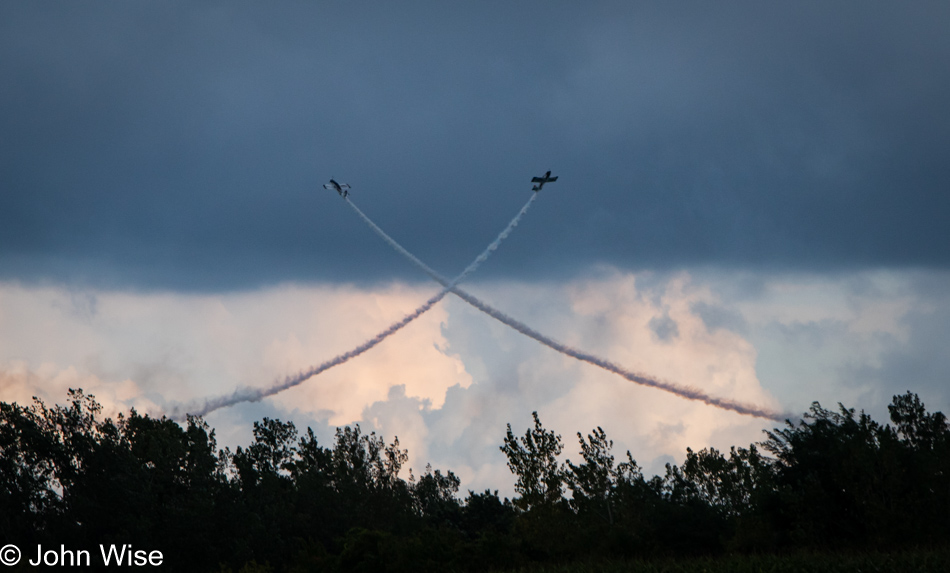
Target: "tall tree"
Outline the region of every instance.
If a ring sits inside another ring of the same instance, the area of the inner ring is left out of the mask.
[[[562,487],[564,476],[557,459],[563,448],[561,436],[543,428],[537,412],[533,412],[534,428],[527,430],[524,436],[519,439],[514,436],[508,423],[504,444],[499,448],[506,454],[509,469],[517,476],[515,491],[521,496],[514,500],[515,505],[524,511],[528,511],[533,508],[553,506],[562,500]]]
[[[639,467],[627,451],[628,461],[615,465],[615,459],[612,453],[613,441],[608,439],[603,429],[599,426],[585,439],[579,431],[577,434],[583,463],[576,465],[569,461],[566,462],[565,480],[572,494],[571,507],[578,513],[593,513],[611,525],[615,522],[615,492],[620,483],[630,483],[643,477]]]

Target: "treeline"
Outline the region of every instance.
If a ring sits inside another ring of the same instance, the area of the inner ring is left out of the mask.
[[[810,551],[886,551],[947,547],[950,534],[950,428],[943,413],[928,413],[916,394],[894,396],[888,425],[844,407],[832,412],[815,403],[801,421],[767,433],[767,440],[747,448],[688,450],[683,466],[667,465],[665,475],[646,478],[629,452],[619,462],[603,429],[577,435],[580,455],[576,463],[560,461],[565,444],[534,415],[534,426],[518,436],[508,427],[501,446],[516,481],[516,497],[510,501],[491,491],[459,493],[460,480],[450,471],[427,469],[422,476],[400,478],[407,451],[357,427],[338,428],[332,445],[321,446],[311,430],[300,436],[293,424],[265,418],[254,424],[254,442],[245,448],[218,450],[213,432],[203,420],[190,418],[186,425],[136,414],[105,420],[93,397],[74,390],[68,406],[0,404],[0,544],[14,543],[29,554],[40,543],[46,548],[94,549],[101,544],[131,544],[134,549],[162,550],[166,568],[178,571],[398,571],[503,569],[540,563]]]

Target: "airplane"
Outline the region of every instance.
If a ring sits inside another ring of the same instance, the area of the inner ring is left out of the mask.
[[[549,169],[544,176],[540,177],[533,177],[531,181],[533,183],[538,183],[538,185],[533,186],[532,190],[536,192],[540,191],[545,183],[551,182],[555,182],[557,180],[557,176],[551,178],[551,172]]]
[[[327,185],[326,183],[322,186],[326,189],[331,189],[337,191],[342,197],[346,198],[351,185],[337,183],[332,177]]]

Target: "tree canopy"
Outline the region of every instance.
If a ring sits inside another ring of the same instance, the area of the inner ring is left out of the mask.
[[[301,436],[294,424],[266,418],[254,424],[252,444],[232,450],[217,447],[214,431],[200,418],[189,418],[185,425],[136,413],[104,420],[95,398],[76,389],[65,406],[0,404],[0,539],[26,547],[37,545],[90,547],[112,543],[162,549],[168,565],[183,571],[358,571],[481,570],[555,561],[751,552],[898,550],[922,546],[947,548],[950,529],[950,427],[942,412],[929,413],[915,393],[894,396],[887,424],[841,405],[832,411],[815,402],[801,420],[767,432],[763,442],[722,452],[712,448],[688,449],[682,466],[668,464],[664,476],[645,477],[629,450],[619,463],[607,434],[600,426],[578,437],[577,457],[561,461],[565,443],[533,413],[533,426],[517,437],[509,423],[500,447],[514,476],[515,499],[501,499],[496,490],[459,496],[460,480],[453,472],[429,467],[418,478],[405,469],[409,452],[358,426],[337,428],[332,445],[321,445],[310,428]]]

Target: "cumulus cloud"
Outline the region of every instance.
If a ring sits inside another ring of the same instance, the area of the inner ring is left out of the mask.
[[[880,416],[892,393],[915,389],[932,409],[947,409],[944,385],[950,370],[938,344],[950,336],[947,276],[933,273],[868,272],[831,277],[805,275],[633,274],[606,268],[564,283],[485,282],[471,287],[476,296],[570,345],[655,376],[702,389],[707,393],[801,413],[815,398],[829,407],[840,401]],[[497,488],[510,494],[513,482],[499,448],[507,422],[520,434],[531,424],[530,412],[538,411],[545,426],[563,435],[568,455],[576,455],[576,434],[602,425],[621,456],[627,448],[649,473],[661,472],[665,462],[681,460],[686,447],[748,445],[774,423],[716,409],[639,385],[546,348],[451,297],[378,347],[353,361],[263,402],[221,410],[208,416],[223,446],[249,443],[251,422],[265,415],[313,427],[321,441],[328,444],[335,426],[356,423],[408,448],[416,473],[428,463],[457,472],[467,489]],[[433,294],[435,286],[394,283],[371,288],[346,285],[290,285],[244,293],[193,295],[99,291],[89,292],[0,284],[0,400],[27,403],[34,394],[50,402],[64,402],[67,388],[80,386],[98,397],[110,415],[130,406],[149,413],[166,404],[220,394],[242,385],[259,387],[345,351],[405,314]],[[657,323],[676,324],[676,336],[658,337]]]
[[[506,422],[525,427],[530,423],[530,412],[537,409],[546,425],[562,434],[571,453],[575,450],[575,432],[587,432],[600,424],[617,443],[618,455],[627,449],[652,470],[662,470],[661,457],[686,451],[684,447],[710,444],[714,434],[747,442],[757,439],[768,421],[752,420],[635,384],[624,379],[539,346],[506,329],[489,328],[491,342],[464,335],[448,338],[467,364],[469,356],[493,346],[520,358],[514,364],[504,359],[496,369],[489,363],[469,390],[451,394],[442,414],[445,418],[469,420],[470,428],[455,431],[460,445],[439,450],[454,457],[467,448],[460,444],[477,440],[478,426],[491,433],[490,444],[476,441],[484,456],[503,466],[505,461],[497,450]],[[755,350],[733,332],[708,333],[699,317],[690,312],[691,302],[712,295],[701,289],[690,289],[687,275],[674,277],[655,290],[638,288],[636,276],[618,273],[602,278],[575,281],[568,285],[535,285],[530,291],[501,284],[484,286],[480,298],[493,301],[543,331],[561,337],[565,343],[607,358],[632,369],[699,388],[711,394],[774,406],[778,403],[760,385],[755,374]],[[454,407],[464,411],[467,406],[462,394],[470,394],[484,402],[485,391],[502,396],[485,420],[446,413]],[[678,325],[679,333],[676,338],[658,339],[651,324],[659,317],[667,317]],[[738,434],[722,435],[722,428],[742,428]],[[466,324],[484,317],[462,315]],[[731,443],[716,442],[722,448]]]
[[[74,313],[69,302],[76,297],[71,292],[53,288],[32,289],[5,284],[0,295],[0,342],[4,350],[0,360],[20,360],[31,366],[50,363],[61,369],[72,368],[105,381],[136,380],[141,393],[157,400],[183,401],[228,391],[237,386],[262,386],[279,376],[313,364],[362,342],[368,334],[398,319],[431,294],[430,289],[394,284],[371,291],[344,285],[306,288],[287,286],[261,292],[215,295],[136,294],[121,292],[98,292],[95,317]],[[363,406],[386,398],[390,386],[403,384],[409,393],[441,406],[446,386],[471,383],[458,359],[447,354],[439,329],[446,311],[436,308],[405,329],[394,343],[375,350],[364,359],[321,377],[320,382],[274,399],[285,408],[327,412],[331,423],[342,424],[358,419]]]
[[[948,409],[946,383],[950,370],[941,345],[950,335],[950,323],[945,319],[950,309],[950,274],[944,271],[911,270],[902,272],[879,270],[839,275],[787,274],[776,276],[736,276],[728,280],[710,279],[711,288],[730,303],[726,313],[734,318],[718,324],[735,323],[759,352],[758,375],[783,403],[794,410],[803,411],[813,399],[833,408],[838,401],[852,407],[863,408],[879,419],[887,419],[886,407],[893,395],[911,390],[919,393],[929,408]],[[736,286],[754,284],[753,289]]]
[[[103,380],[92,374],[81,374],[73,365],[62,369],[52,364],[41,364],[33,370],[23,361],[12,361],[0,364],[0,399],[8,403],[16,403],[22,406],[31,406],[36,398],[48,405],[63,403],[70,389],[81,389],[88,395],[93,395],[103,408],[102,416],[114,418],[119,414],[126,414],[131,407],[144,414],[153,414],[159,411],[158,405],[142,395],[141,389],[135,382],[129,379],[112,382]]]

